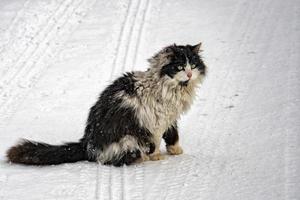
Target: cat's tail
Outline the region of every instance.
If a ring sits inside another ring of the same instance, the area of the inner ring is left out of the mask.
[[[44,143],[30,141],[28,140],[22,140],[19,144],[10,148],[7,152],[7,157],[9,162],[30,165],[48,165],[66,163],[70,163],[83,160],[88,160],[86,149],[81,141],[76,143],[66,143],[62,145],[52,145]]]

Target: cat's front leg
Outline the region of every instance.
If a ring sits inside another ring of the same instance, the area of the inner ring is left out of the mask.
[[[165,156],[161,155],[160,148],[161,139],[162,139],[161,135],[157,134],[158,135],[154,135],[154,145],[153,143],[154,147],[153,150],[149,155],[149,159],[153,161],[161,160],[165,159]]]
[[[167,151],[170,155],[178,155],[183,153],[183,150],[179,144],[179,138],[178,133],[177,124],[173,125],[163,134],[163,137],[166,143],[166,147]]]
[[[165,156],[160,153],[160,150],[156,151],[154,153],[150,154],[149,155],[149,159],[152,161],[162,160],[165,159]]]

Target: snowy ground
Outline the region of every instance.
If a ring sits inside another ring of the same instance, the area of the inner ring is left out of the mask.
[[[220,0],[158,1],[142,0],[113,1],[97,0],[0,0],[0,190],[0,199],[10,200],[53,199],[123,199],[127,200],[140,199],[157,200],[161,199],[196,200],[204,199],[237,200],[263,200],[300,199],[300,67],[300,3],[296,0],[283,1],[279,0]],[[146,163],[134,166],[119,168],[109,167],[86,162],[44,167],[27,167],[5,163],[5,150],[20,138],[27,138],[55,144],[79,139],[82,135],[89,108],[95,101],[100,91],[114,78],[122,72],[137,69],[147,69],[146,59],[162,47],[175,42],[179,44],[194,43],[203,41],[203,56],[209,68],[209,73],[190,112],[180,120],[181,143],[185,151],[183,155],[168,158],[163,161]]]

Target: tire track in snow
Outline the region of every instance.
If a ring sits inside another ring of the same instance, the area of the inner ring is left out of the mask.
[[[66,7],[69,3],[65,3],[66,5],[60,4],[55,10],[54,14],[50,15],[46,22],[42,27],[42,31],[39,31],[31,36],[33,39],[33,41],[28,41],[24,44],[25,48],[19,57],[12,64],[9,71],[5,75],[2,79],[3,88],[0,93],[1,98],[0,101],[0,113],[4,113],[3,111],[4,105],[6,108],[8,103],[11,103],[12,99],[15,95],[11,93],[14,88],[16,92],[20,90],[18,87],[18,82],[20,79],[25,80],[27,75],[24,72],[27,63],[33,59],[34,54],[38,51],[41,44],[46,40],[47,32],[51,32],[51,26],[49,30],[48,28],[51,24],[51,19],[53,22],[55,17],[61,17]],[[14,40],[18,41],[18,35],[11,40],[14,41]],[[54,29],[55,22],[54,23],[53,27]],[[28,27],[24,27],[25,30]],[[21,46],[17,48],[22,48],[22,46]],[[31,44],[35,43],[35,45]],[[36,13],[32,14],[35,15]],[[30,18],[31,16],[27,17]],[[69,1],[64,1],[67,2]]]
[[[54,14],[50,15],[42,26],[42,31],[35,26],[31,26],[28,28],[28,21],[26,24],[26,19],[29,21],[35,16],[36,16],[40,13],[35,13],[30,10],[39,10],[34,7],[32,8],[28,7],[28,11],[24,15],[29,17],[26,17],[21,27],[18,27],[18,30],[14,30],[17,32],[21,29],[28,30],[26,29],[38,29],[28,37],[32,37],[32,40],[26,40],[23,35],[25,35],[24,30],[19,34],[15,35],[11,40],[13,43],[9,45],[14,47],[16,40],[19,46],[14,48],[20,49],[24,49],[17,58],[10,64],[9,51],[14,49],[9,49],[5,52],[9,54],[3,56],[9,58],[2,64],[10,66],[8,71],[6,73],[1,79],[2,85],[0,85],[1,92],[0,93],[0,113],[2,113],[0,116],[1,121],[2,121],[10,117],[10,116],[14,110],[14,106],[13,103],[18,104],[16,97],[27,87],[22,87],[19,83],[20,79],[25,80],[28,75],[23,71],[26,65],[30,59],[36,59],[32,57],[33,55],[45,38],[46,37],[42,37],[46,34],[47,27],[49,23],[55,16],[55,14],[63,8],[61,2],[55,9]],[[19,39],[19,37],[27,41],[23,44]],[[34,38],[34,37],[43,36],[39,39]],[[13,101],[15,97],[16,102]],[[15,21],[19,21],[16,18]],[[33,41],[35,43],[33,46]]]
[[[138,26],[134,26],[132,32],[132,38],[135,38],[129,41],[128,50],[127,50],[124,62],[124,66],[123,70],[126,71],[133,71],[136,66],[136,61],[138,54],[138,52],[145,25],[145,21],[149,8],[150,0],[146,0],[141,2],[140,3],[137,15],[136,20],[134,20],[138,22]],[[130,194],[129,198],[125,198],[127,197],[126,188],[126,183],[130,181],[130,180],[126,181],[127,179],[132,177],[124,177],[129,174],[126,166],[122,171],[123,188],[122,187],[123,193],[123,197],[122,199],[134,200],[135,199],[139,200],[140,199],[144,199],[144,191],[145,171],[145,167],[144,165],[140,165],[138,164],[134,169],[134,173],[135,181],[133,185],[133,189],[130,191],[134,191],[134,194],[130,193]],[[132,58],[129,62],[128,58]]]
[[[1,116],[2,121],[8,118],[12,115],[14,110],[24,96],[26,96],[26,92],[37,82],[43,70],[45,70],[53,58],[52,57],[59,51],[60,39],[61,35],[65,36],[72,28],[76,26],[77,22],[70,22],[71,20],[75,20],[78,18],[82,18],[85,11],[89,9],[89,5],[93,4],[94,1],[90,1],[89,4],[83,4],[84,1],[78,1],[75,0],[71,1],[66,1],[57,8],[55,12],[43,27],[42,29],[33,40],[35,45],[28,45],[21,57],[25,61],[21,62],[18,62],[19,65],[24,63],[24,66],[17,71],[10,79],[9,84],[2,90],[0,102],[0,113],[4,113]],[[44,57],[44,63],[38,63],[43,61]]]
[[[139,36],[141,32],[141,27],[143,26],[144,20],[143,22],[144,17],[143,17],[147,8],[147,3],[146,5],[144,0],[138,0],[135,6],[135,12],[134,12],[130,28],[129,29],[127,41],[125,39],[125,48],[124,46],[125,50],[123,53],[125,55],[119,64],[121,66],[121,72],[125,72],[128,71],[133,70],[134,66],[129,66],[128,68],[128,63],[127,65],[128,60],[134,56],[134,55],[129,54],[132,52],[132,48],[134,48],[133,44],[137,36]],[[112,199],[123,199],[121,200],[127,199],[132,200],[132,196],[137,196],[133,194],[130,194],[130,197],[126,196],[129,194],[126,192],[126,188],[129,186],[125,183],[130,182],[127,179],[128,172],[127,167],[123,167],[121,170],[120,179],[121,177],[121,183],[120,194],[119,198],[114,198],[113,194],[111,195]],[[111,176],[111,183],[118,181],[119,180],[115,179]],[[136,180],[142,180],[144,179],[136,178]],[[139,18],[143,19],[139,21],[138,20]],[[134,190],[130,190],[132,191],[139,192],[135,190]]]
[[[102,165],[100,162],[97,166],[98,174],[96,178],[98,177],[98,179],[96,181],[96,186],[98,186],[96,189],[96,200],[111,200],[111,194],[109,193],[110,189],[112,186],[110,181],[110,177],[112,172],[111,167]],[[101,182],[98,181],[101,180]]]
[[[142,0],[136,0],[132,1],[129,1],[130,10],[127,12],[130,13],[126,15],[125,19],[124,24],[121,29],[121,35],[119,39],[118,40],[118,45],[115,58],[113,62],[113,71],[112,71],[110,79],[113,80],[120,72],[123,73],[125,69],[126,63],[128,59],[128,53],[131,47],[131,42],[133,35],[136,19],[140,8],[140,4]]]
[[[96,185],[95,190],[95,199],[98,200],[99,198],[99,192],[100,188],[99,190],[100,185],[99,180],[100,176],[99,171],[99,167],[100,163],[97,163],[96,170],[96,182],[95,187]]]
[[[134,184],[134,188],[135,194],[131,194],[131,198],[131,199],[135,200],[134,199],[138,200],[141,199],[145,199],[144,196],[144,189],[145,183],[144,185],[145,177],[145,166],[142,164],[137,164],[134,169],[134,177],[136,182]],[[129,199],[127,200],[130,200],[130,197]]]
[[[122,62],[122,72],[126,71],[130,69],[133,69],[134,66],[129,66],[128,61],[130,57],[134,58],[134,55],[131,55],[132,51],[132,48],[134,48],[134,46],[132,43],[135,41],[131,38],[136,38],[136,34],[140,34],[139,28],[137,28],[136,27],[136,23],[137,19],[141,13],[144,14],[143,9],[143,0],[139,0],[137,5],[137,9],[132,22],[133,25],[130,28],[129,32],[130,36],[127,41],[125,55]],[[142,22],[138,23],[140,24],[140,25],[144,23]],[[137,31],[135,30],[137,29]]]
[[[185,156],[182,156],[183,160],[181,161],[175,157],[174,161],[170,162],[169,166],[169,170],[171,170],[170,175],[170,177],[173,177],[171,181],[167,183],[165,198],[162,199],[166,199],[173,200],[178,199],[180,200],[184,198],[180,196],[183,194],[187,194],[182,192],[185,187],[187,187],[190,177],[191,172],[195,170],[194,168],[193,170],[194,165],[193,163],[193,159]]]
[[[30,58],[36,49],[29,49],[31,48],[33,43],[35,43],[37,47],[38,46],[40,42],[39,40],[35,39],[39,36],[44,34],[48,26],[52,19],[56,17],[57,12],[64,8],[63,3],[60,3],[55,9],[54,13],[50,15],[49,16],[44,24],[42,24],[42,28],[37,30],[28,36],[25,31],[30,28],[31,29],[36,29],[38,28],[33,26],[27,27],[29,23],[26,23],[26,19],[26,15],[30,15],[27,18],[28,21],[38,14],[30,12],[32,9],[33,11],[35,7],[32,8],[28,7],[28,13],[26,13],[24,22],[23,22],[25,27],[16,27],[19,29],[24,29],[22,32],[16,35],[10,39],[12,42],[12,44],[8,44],[9,46],[13,46],[15,41],[19,41],[19,37],[27,41],[23,44],[22,45],[22,41],[17,43],[21,43],[20,45],[15,48],[21,49],[25,47],[24,49],[16,59],[11,63],[8,62],[11,60],[7,60],[8,64],[4,62],[4,65],[9,66],[10,66],[9,70],[7,71],[6,72],[2,78],[2,84],[6,84],[9,85],[10,83],[14,78],[20,72],[24,66],[22,64],[27,61],[25,60]],[[10,53],[8,48],[8,50],[3,53]],[[31,40],[29,39],[26,40],[26,38],[31,38]],[[1,57],[5,57],[8,55],[5,55]],[[18,29],[14,31],[18,32]],[[22,59],[26,61],[22,62]],[[21,21],[19,20],[21,19],[17,20],[15,21]],[[33,41],[33,40],[37,40],[38,41]],[[0,94],[2,94],[2,90]],[[27,58],[25,57],[28,56]]]
[[[124,20],[122,24],[119,37],[117,41],[117,44],[115,56],[112,64],[113,68],[111,72],[110,79],[111,80],[112,80],[115,72],[115,70],[117,66],[117,62],[119,57],[120,57],[121,45],[122,44],[126,33],[125,32],[125,27],[128,26],[128,22],[130,15],[132,5],[132,1],[129,1],[126,11]]]
[[[7,29],[4,34],[5,35],[9,36],[12,35],[12,30],[17,26],[18,22],[20,22],[22,20],[24,12],[28,5],[30,1],[28,0],[26,0],[23,4],[21,9],[18,11],[17,12],[13,18],[10,25]],[[3,45],[1,48],[0,55],[2,55],[5,50],[8,46],[9,46],[10,42],[14,39],[8,38],[8,41],[4,44]],[[7,66],[2,66],[5,67]]]
[[[137,58],[141,43],[141,39],[143,35],[145,22],[146,18],[146,17],[148,13],[149,8],[150,0],[147,0],[145,3],[146,5],[143,12],[142,19],[141,18],[142,23],[140,28],[138,34],[136,42],[134,54],[132,55],[134,55],[132,65],[132,71],[134,67],[136,67]]]
[[[126,191],[126,182],[127,184],[126,177],[127,172],[128,174],[127,167],[128,166],[124,166],[123,168],[122,166],[121,173],[121,181],[120,181],[122,189],[121,190],[120,199],[122,200],[126,199],[127,194]]]
[[[132,57],[133,62],[136,58],[137,48],[139,44],[141,35],[143,28],[146,13],[149,5],[149,1],[129,1],[124,20],[117,43],[116,55],[113,62],[113,67],[111,72],[110,81],[121,71],[122,72],[129,70],[128,60]],[[128,172],[127,167],[123,167],[121,170],[110,167],[109,170],[109,179],[108,181],[110,186],[108,190],[109,199],[131,199],[133,198],[128,198],[126,190],[128,185],[126,184],[129,180],[127,178]],[[106,192],[102,191],[100,195],[99,194],[98,187],[96,190],[96,199],[104,199],[107,194]],[[139,180],[138,186],[139,185],[143,186],[144,176],[144,170],[142,173],[138,173],[140,177],[136,177],[136,180]],[[142,186],[138,192],[138,195],[132,195],[138,197],[139,200],[143,193],[143,188]],[[104,186],[105,188],[105,180],[101,179],[102,184],[97,183],[96,185],[102,185],[102,190]],[[115,194],[114,191],[120,191],[120,194]],[[133,70],[134,65],[131,65],[130,69]],[[98,166],[98,170],[103,167]]]
[[[181,196],[188,194],[183,192],[183,188],[185,188],[189,185],[191,174],[195,169],[195,164],[194,159],[189,156],[182,155],[180,156],[169,156],[166,158],[167,160],[160,161],[156,161],[156,162],[152,164],[156,167],[149,166],[146,170],[150,170],[145,173],[150,174],[157,177],[151,179],[153,179],[152,183],[148,189],[147,187],[147,195],[144,199],[168,199],[173,200],[177,199],[182,200]]]
[[[107,185],[112,186],[112,168],[110,167],[104,166],[104,170],[102,170],[103,166],[99,163],[97,167],[96,185],[95,196],[97,200],[100,199],[105,199],[106,196],[107,198],[107,194],[110,195],[108,199],[112,199],[112,192],[111,187],[106,188],[106,180],[108,180],[109,184]],[[125,14],[124,20],[122,23],[120,33],[117,41],[117,45],[115,55],[115,57],[112,64],[112,68],[110,78],[110,80],[113,80],[115,72],[116,72],[116,68],[118,68],[118,60],[120,56],[121,52],[121,46],[126,38],[130,37],[130,36],[126,31],[127,27],[131,25],[128,24],[131,16],[134,11],[132,1],[129,1]],[[100,175],[101,172],[101,180],[99,179]]]
[[[36,76],[36,73],[43,74],[42,72],[46,69],[48,65],[43,65],[46,67],[40,67],[36,70],[32,69],[46,55],[54,55],[58,52],[60,46],[55,44],[62,41],[61,36],[67,36],[73,32],[77,24],[78,20],[82,19],[95,2],[96,1],[85,1],[81,0],[79,1],[72,1],[66,9],[65,8],[59,19],[53,19],[53,23],[55,23],[51,29],[47,29],[47,32],[44,39],[42,41],[45,45],[49,40],[49,45],[43,46],[37,51],[41,52],[37,57],[37,61],[29,64],[33,64],[23,74],[28,75],[28,76],[24,78],[31,77],[31,75]],[[86,186],[85,178],[89,173],[89,169],[85,167],[83,168],[80,167],[79,172],[79,176],[78,183],[75,183],[76,191],[85,191],[88,193],[90,193],[89,189]],[[76,197],[76,199],[86,199],[85,194],[81,192]],[[42,29],[45,33],[44,28],[51,25],[47,24],[42,27]],[[55,8],[61,9],[61,4]],[[30,90],[26,90],[27,94],[25,96],[29,94]],[[40,76],[34,81],[37,82]],[[17,102],[21,101],[21,99],[17,99]],[[50,56],[46,58],[53,58]],[[46,60],[47,64],[50,62]],[[49,23],[49,19],[46,21]],[[59,26],[59,29],[55,28]],[[54,16],[59,16],[57,15],[51,15]],[[15,104],[12,104],[13,107]],[[52,49],[55,48],[55,50]]]
[[[136,28],[138,29],[132,30],[137,33],[132,35],[135,39],[136,40],[131,40],[131,47],[135,47],[133,48],[135,49],[128,49],[126,56],[126,58],[130,57],[131,56],[132,58],[131,62],[128,65],[128,60],[124,60],[124,68],[133,71],[136,66],[136,61],[138,54],[139,47],[141,42],[141,38],[142,38],[145,25],[145,20],[148,13],[149,8],[150,0],[146,0],[141,2],[140,6],[141,8],[139,9],[140,13],[138,13],[138,22],[139,26]],[[124,169],[124,170],[122,175],[125,176],[121,179],[125,180],[122,182],[124,183],[123,188],[123,194],[125,194],[124,199],[132,200],[137,199],[137,200],[144,199],[144,189],[145,183],[144,185],[145,177],[145,166],[143,165],[137,165],[139,166],[135,166],[134,171],[135,182],[134,183],[134,188],[130,191],[132,191],[136,192],[134,194],[130,194],[130,198],[126,198],[125,186],[126,182],[125,183],[126,177],[125,177],[127,170]],[[131,54],[128,52],[131,50]]]
[[[148,193],[146,197],[145,195],[145,199],[150,199],[148,200],[155,199],[166,199],[168,187],[170,182],[170,178],[168,177],[174,177],[174,173],[176,173],[176,168],[173,162],[169,160],[162,160],[160,161],[156,161],[152,163],[151,164],[155,166],[153,168],[150,164],[147,170],[150,170],[145,173],[148,174],[152,174],[154,177],[156,174],[156,178],[154,178],[152,183],[150,187],[148,189]],[[168,159],[173,159],[171,158],[165,158]]]
[[[122,65],[121,72],[123,73],[125,68],[126,62],[126,61],[128,58],[128,53],[131,43],[133,30],[134,30],[135,23],[139,9],[140,9],[140,4],[141,0],[139,0],[135,6],[137,6],[133,15],[133,17],[131,25],[127,36],[127,43],[125,47],[125,56],[123,62],[118,64],[120,64],[121,67]],[[121,170],[120,176],[119,176],[121,180],[120,181],[121,185],[120,186],[120,196],[114,196],[113,192],[110,187],[110,199],[122,199],[122,200],[126,198],[126,188],[125,184],[126,180],[125,181],[126,177],[125,167],[124,166]],[[120,182],[116,179],[114,182],[114,178],[111,173],[110,180],[111,185],[113,182],[117,183]],[[128,18],[129,20],[128,14],[126,17],[125,24],[125,28],[122,30],[125,31],[127,26],[126,27],[126,23],[128,23]],[[116,59],[119,58],[120,55],[119,54],[116,58]],[[132,5],[131,1],[130,0],[129,4]],[[117,177],[115,175],[115,178],[119,178]],[[126,40],[124,41],[125,43],[126,41]]]

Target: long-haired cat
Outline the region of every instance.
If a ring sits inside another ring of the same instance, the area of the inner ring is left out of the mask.
[[[193,46],[192,45],[180,46],[175,44],[164,48],[150,59],[149,58],[150,66],[148,70],[143,72],[137,71],[125,74],[116,80],[103,91],[95,105],[91,107],[86,125],[84,137],[78,142],[68,143],[61,145],[51,145],[43,143],[24,140],[19,144],[10,148],[7,153],[8,161],[15,163],[20,163],[30,165],[47,165],[74,162],[84,160],[95,161],[105,164],[110,164],[117,166],[128,165],[138,161],[149,160],[158,160],[163,159],[159,149],[162,138],[166,141],[167,152],[172,155],[181,154],[183,151],[179,144],[179,140],[177,126],[177,121],[182,113],[186,112],[189,108],[195,95],[195,90],[204,78],[206,71],[206,67],[199,55],[201,43]]]

